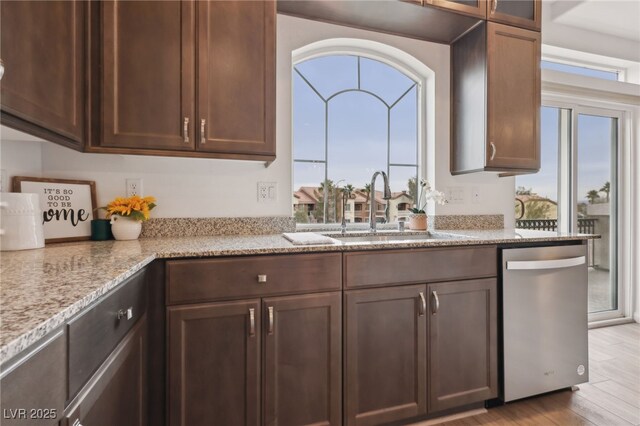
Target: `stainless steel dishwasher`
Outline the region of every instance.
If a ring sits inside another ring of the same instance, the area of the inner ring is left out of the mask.
[[[574,245],[531,248],[502,249],[503,299],[502,309],[503,321],[504,401],[510,401],[588,382],[588,322],[586,245]]]

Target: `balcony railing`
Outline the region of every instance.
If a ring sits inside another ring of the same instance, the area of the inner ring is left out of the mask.
[[[516,220],[516,228],[525,229],[551,231],[557,231],[557,219],[522,219],[520,220]],[[596,218],[578,218],[578,233],[594,234],[597,220]],[[588,264],[590,267],[595,265],[595,253],[593,248],[594,240],[588,240]]]
[[[541,230],[550,231],[557,231],[557,219],[522,219],[520,220],[516,220],[516,228],[523,229]],[[578,218],[578,233],[584,233],[591,234],[595,232],[596,218]]]

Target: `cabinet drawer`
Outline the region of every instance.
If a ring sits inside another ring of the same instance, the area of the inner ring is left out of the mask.
[[[246,297],[255,297],[279,294],[341,289],[342,272],[341,253],[243,257],[202,260],[179,260],[167,262],[168,293],[167,298],[169,304],[174,304]]]
[[[69,346],[69,396],[73,397],[80,388],[89,378],[123,337],[146,311],[146,283],[144,271],[139,271],[122,285],[102,301],[73,320],[68,324]],[[126,314],[131,308],[131,318]]]
[[[397,250],[345,253],[344,258],[344,270],[345,286],[349,288],[369,286],[395,285],[453,280],[471,278],[495,276],[497,272],[497,248],[493,246],[471,246],[465,247],[407,250]]]

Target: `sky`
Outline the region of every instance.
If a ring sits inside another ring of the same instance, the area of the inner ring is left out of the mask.
[[[341,185],[350,184],[357,188],[364,187],[376,170],[387,170],[387,136],[391,138],[389,154],[392,163],[417,165],[417,146],[418,134],[417,123],[418,91],[414,81],[392,67],[374,60],[348,55],[334,55],[312,59],[296,65],[293,74],[293,120],[294,160],[328,160],[328,178]],[[615,122],[610,118],[579,115],[578,120],[578,201],[583,202],[588,191],[601,188],[604,183],[610,180],[611,160],[611,125]],[[516,187],[523,186],[542,196],[557,200],[559,109],[543,106],[541,113],[541,170],[538,174],[517,176]],[[318,186],[324,179],[324,163],[305,163],[295,162],[294,167],[294,189],[304,186]],[[392,191],[407,190],[407,180],[417,175],[417,167],[392,167],[390,169],[390,183]],[[594,70],[543,61],[543,67],[600,78],[617,79],[615,73]],[[379,95],[385,103],[368,93],[349,91],[330,97],[338,92],[358,88]],[[325,156],[325,126],[328,119],[328,151]],[[313,90],[300,74],[313,86],[318,93]],[[325,100],[329,109],[325,115]]]
[[[390,167],[390,184],[392,191],[407,190],[407,179],[417,176],[417,117],[418,91],[414,81],[392,67],[372,59],[360,58],[359,71],[357,56],[337,55],[312,59],[296,65],[296,69],[319,93],[315,92],[295,70],[293,82],[293,121],[294,159],[324,161],[325,157],[325,121],[328,120],[328,178],[341,185],[350,184],[357,188],[363,188],[376,170],[387,170],[387,158],[388,154],[392,163],[414,165],[410,167]],[[303,186],[318,186],[324,179],[324,164],[296,162],[294,166],[294,189]],[[357,89],[359,84],[361,89],[378,95],[381,100],[369,93],[350,91],[331,97],[339,91]],[[325,99],[329,109],[325,117]],[[387,143],[388,137],[390,141],[389,154]],[[378,184],[377,189],[381,189],[382,185]]]
[[[615,119],[607,117],[602,117],[579,114],[577,118],[578,122],[577,129],[577,151],[578,155],[577,168],[577,198],[579,203],[586,202],[586,195],[591,189],[599,190],[606,182],[611,180],[612,142],[611,130],[616,123]],[[557,201],[558,158],[559,140],[559,109],[554,107],[543,107],[541,114],[541,170],[537,174],[516,176],[516,187],[523,186],[544,197]]]

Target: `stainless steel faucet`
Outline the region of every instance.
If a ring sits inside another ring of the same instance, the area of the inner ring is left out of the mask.
[[[369,199],[370,197],[370,216],[369,220],[370,224],[370,231],[374,233],[376,232],[376,208],[377,210],[376,201],[375,182],[378,175],[382,175],[383,179],[384,186],[383,195],[383,199],[387,200],[391,199],[391,192],[387,175],[384,171],[376,171],[373,175],[371,181]]]

